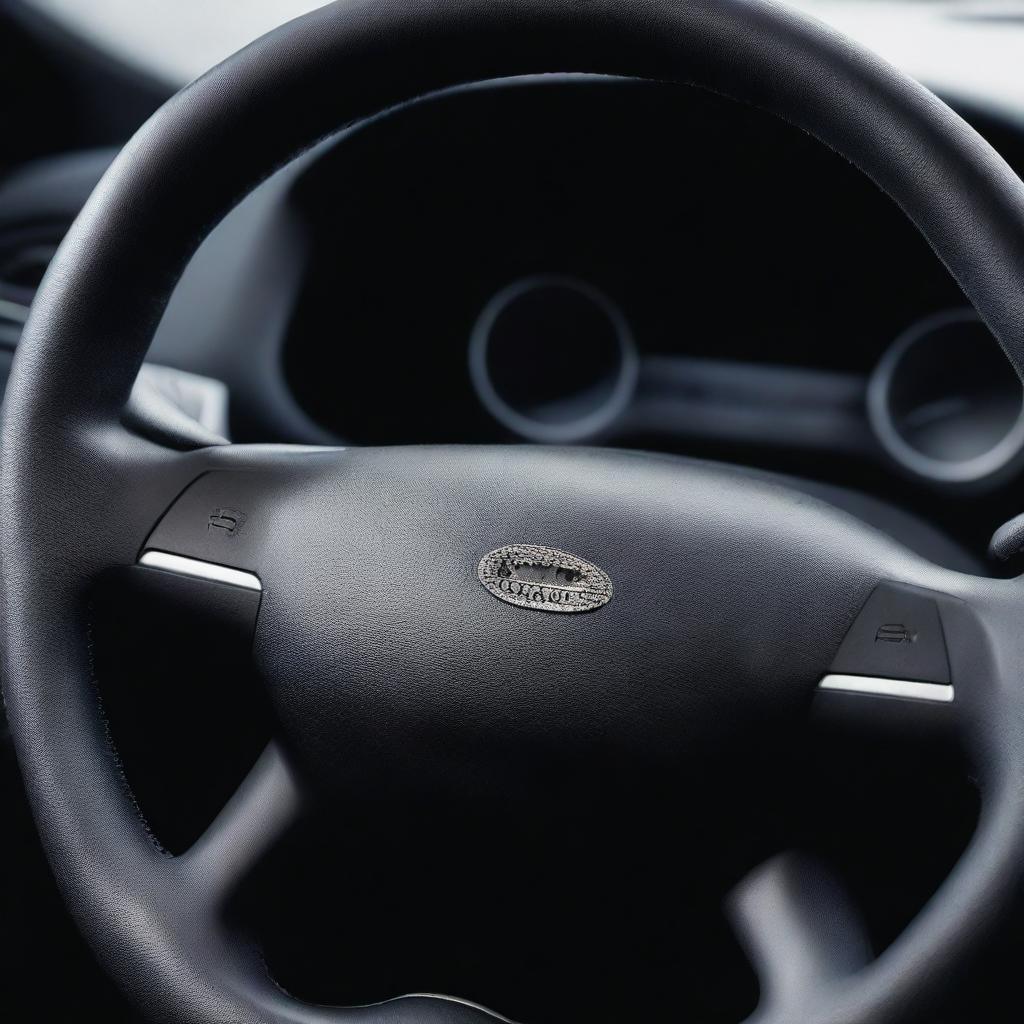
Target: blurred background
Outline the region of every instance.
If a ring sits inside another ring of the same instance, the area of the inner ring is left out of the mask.
[[[957,81],[967,90],[986,84],[1009,90],[1012,97],[1024,98],[1024,74],[1020,73],[1024,5],[1014,0],[796,0],[794,4],[861,40],[924,81],[932,78],[947,85]],[[182,0],[170,3],[159,0],[19,0],[25,7],[39,12],[78,37],[175,88],[185,83],[252,39],[284,21],[322,5],[314,0]]]

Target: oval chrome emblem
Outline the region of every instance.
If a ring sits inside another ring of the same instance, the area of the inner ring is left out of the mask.
[[[508,603],[527,608],[556,612],[577,612],[593,610],[607,603],[612,597],[612,583],[607,574],[595,565],[564,551],[543,546],[522,544],[506,546],[490,552],[479,562],[478,575],[481,582],[494,596]]]

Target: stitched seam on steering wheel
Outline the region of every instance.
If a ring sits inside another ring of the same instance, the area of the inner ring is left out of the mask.
[[[122,759],[114,741],[109,718],[105,711],[95,666],[95,645],[92,621],[94,608],[90,602],[87,611],[86,636],[89,680],[93,690],[97,709],[107,746],[112,757],[124,793],[135,813],[149,842],[159,854],[169,859],[174,857],[161,843],[149,823],[134,793],[127,777]]]

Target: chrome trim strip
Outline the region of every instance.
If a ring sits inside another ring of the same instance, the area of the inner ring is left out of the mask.
[[[943,703],[951,703],[954,699],[954,689],[953,685],[886,678],[837,674],[826,674],[817,686],[821,690],[839,691],[872,696],[892,697]]]
[[[398,996],[393,999],[369,1005],[376,1006],[385,1006],[390,1002],[400,999],[415,999],[422,998],[439,1000],[468,1007],[481,1012],[505,1024],[516,1024],[512,1020],[481,1004],[463,998],[431,992],[414,992]]]
[[[228,584],[261,592],[262,586],[258,577],[253,573],[202,560],[155,550],[146,550],[139,559],[139,565],[167,571],[190,577]]]

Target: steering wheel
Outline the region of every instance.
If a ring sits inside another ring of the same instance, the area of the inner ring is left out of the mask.
[[[740,885],[731,901],[733,918],[762,982],[757,1022],[881,1024],[906,1019],[979,944],[1016,892],[1024,862],[1024,592],[1021,582],[968,577],[931,565],[835,508],[735,469],[640,453],[533,447],[416,447],[351,450],[229,445],[177,425],[145,428],[123,411],[168,294],[204,234],[260,179],[341,125],[413,97],[465,82],[553,71],[591,72],[696,85],[766,109],[799,125],[856,164],[905,210],[970,298],[1018,371],[1024,370],[1024,186],[995,152],[934,95],[828,28],[761,0],[410,0],[400,3],[348,0],[295,20],[249,46],[170,99],[122,150],[69,233],[39,290],[10,381],[3,424],[3,673],[8,719],[39,832],[70,910],[107,970],[151,1019],[186,1022],[470,1022],[494,1017],[462,999],[415,995],[354,1009],[307,1005],[280,990],[225,911],[226,901],[306,807],[338,799],[335,777],[366,772],[394,787],[443,789],[541,756],[584,757],[600,746],[619,756],[669,757],[681,748],[730,750],[750,728],[811,728],[815,703],[859,729],[904,729],[907,744],[933,725],[963,750],[981,794],[980,820],[966,852],[923,911],[881,956],[871,961],[827,880],[789,857],[771,861]],[[152,572],[182,572],[261,594],[252,652],[275,712],[277,737],[203,836],[181,856],[167,856],[147,832],[120,772],[94,688],[88,606],[90,588],[105,569],[141,562]]]

